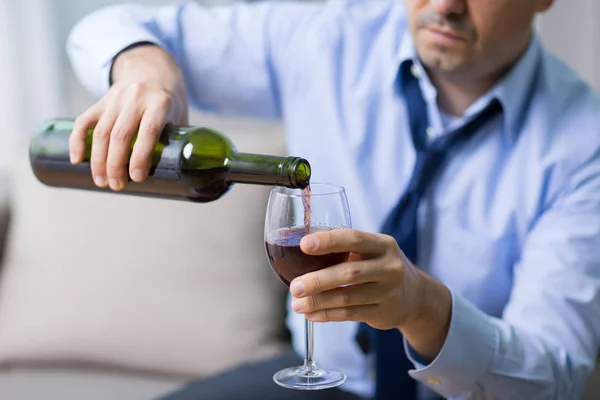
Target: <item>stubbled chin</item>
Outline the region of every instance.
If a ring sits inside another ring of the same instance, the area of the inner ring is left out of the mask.
[[[432,43],[428,43],[421,46],[417,46],[417,51],[421,60],[425,67],[438,69],[450,72],[460,68],[464,63],[466,57],[462,53],[455,50]]]

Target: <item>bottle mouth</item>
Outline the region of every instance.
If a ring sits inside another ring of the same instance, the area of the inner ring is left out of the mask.
[[[304,158],[297,157],[293,159],[291,164],[291,168],[288,169],[289,173],[288,178],[292,188],[296,188],[303,189],[307,187],[310,183],[311,171],[310,163]]]

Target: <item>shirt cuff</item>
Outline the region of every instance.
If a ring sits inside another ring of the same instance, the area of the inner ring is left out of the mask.
[[[489,316],[477,308],[461,296],[451,291],[452,297],[452,312],[449,330],[442,349],[434,361],[427,365],[423,364],[416,353],[404,338],[404,347],[408,357],[414,365],[416,369],[409,371],[410,376],[444,397],[457,397],[466,394],[472,390],[478,380],[488,369],[495,356],[498,342],[498,333],[495,324],[491,321]]]
[[[137,43],[145,42],[154,44],[169,52],[167,46],[155,35],[148,29],[141,25],[111,23],[107,24],[105,19],[99,17],[97,22],[93,20],[87,24],[77,24],[70,36],[69,48],[76,71],[82,76],[78,77],[96,97],[102,97],[110,89],[110,74],[115,57],[124,50]],[[109,27],[98,28],[95,24],[105,24]],[[110,35],[102,34],[108,29],[110,29]]]

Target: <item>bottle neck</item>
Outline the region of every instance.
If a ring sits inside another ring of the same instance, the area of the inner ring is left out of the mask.
[[[310,165],[306,160],[296,157],[288,157],[272,156],[243,153],[236,153],[230,161],[228,175],[228,180],[233,183],[239,183],[282,186],[302,189],[308,186],[310,177]]]

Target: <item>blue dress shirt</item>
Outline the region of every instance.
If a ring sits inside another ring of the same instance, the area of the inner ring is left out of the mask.
[[[405,342],[405,347],[415,366],[410,375],[419,382],[423,400],[431,390],[451,399],[576,399],[595,364],[600,334],[600,97],[570,69],[545,49],[535,36],[523,57],[501,81],[472,105],[460,119],[446,115],[436,106],[436,91],[419,64],[408,30],[405,2],[394,0],[331,0],[327,2],[262,2],[203,8],[192,2],[171,6],[119,5],[101,9],[82,20],[71,32],[67,48],[79,80],[98,97],[109,89],[109,72],[113,56],[132,43],[149,40],[170,52],[182,67],[192,106],[217,113],[283,120],[289,152],[311,160],[314,182],[334,182],[347,187],[354,228],[376,232],[401,195],[410,177],[415,157],[402,96],[395,82],[401,61],[411,58],[418,63],[412,72],[418,77],[429,109],[431,138],[444,134],[496,98],[503,104],[503,113],[485,126],[467,145],[456,151],[419,208],[419,266],[451,289],[453,304],[450,328],[443,348],[435,360],[424,366]],[[356,322],[315,324],[316,359],[321,365],[346,370],[349,379],[343,388],[365,396],[373,394],[372,361],[363,355],[355,341]],[[303,353],[303,317],[290,311],[287,319],[297,351]]]

